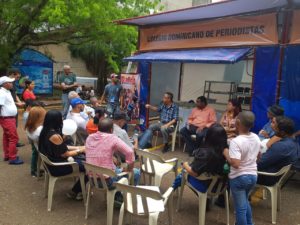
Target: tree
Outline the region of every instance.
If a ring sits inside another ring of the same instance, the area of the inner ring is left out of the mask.
[[[56,44],[64,42],[69,43],[75,56],[82,57],[87,61],[86,55],[95,61],[94,66],[99,62],[103,64],[106,71],[113,70],[118,70],[120,59],[123,55],[128,55],[134,50],[137,37],[135,27],[117,26],[113,23],[113,20],[145,14],[149,14],[149,9],[155,8],[158,0],[73,0],[1,0],[0,5],[0,72],[4,71],[12,64],[15,54],[20,50],[28,46],[36,46],[48,44]],[[98,75],[102,72],[92,68],[91,63],[86,65],[91,71]],[[90,56],[94,49],[94,57]]]

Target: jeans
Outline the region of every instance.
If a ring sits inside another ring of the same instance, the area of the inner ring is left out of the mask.
[[[113,116],[114,113],[118,111],[120,111],[120,105],[117,103],[113,104],[111,103],[107,103],[107,109],[106,109],[109,114]]]
[[[156,124],[151,124],[147,130],[139,137],[139,142],[138,140],[139,146],[142,149],[146,148],[147,145],[151,144],[154,130],[155,131],[161,131],[163,138],[163,143],[166,144],[168,143],[169,134],[173,132],[174,130],[174,126],[171,126],[167,128],[162,128],[163,124],[161,123],[154,123]]]
[[[68,112],[68,111],[70,107],[70,103],[68,97],[68,93],[63,93],[62,96],[63,112],[62,112],[64,120],[65,119],[66,119]]]
[[[140,179],[140,170],[136,168],[133,168],[134,184],[136,187],[139,183]],[[115,169],[115,173],[118,174],[122,173],[123,171],[123,169],[118,167]],[[117,177],[112,177],[112,181],[115,182],[119,181],[122,177],[116,176]]]
[[[230,186],[234,203],[236,214],[236,225],[253,225],[252,218],[252,212],[250,204],[248,200],[249,194],[252,188],[253,189],[255,185],[257,180],[257,176],[255,175],[242,175],[233,179],[230,179]]]
[[[11,160],[15,160],[17,156],[17,150],[16,146],[18,142],[18,137],[16,125],[16,119],[13,117],[0,117],[0,124],[3,129],[3,144],[4,158]]]
[[[194,153],[192,152],[199,147],[203,140],[206,135],[207,129],[208,128],[204,128],[201,132],[197,132],[197,127],[190,125],[190,127],[183,127],[180,131],[180,133],[184,140],[186,144],[187,151],[190,153]],[[190,136],[194,134],[196,134],[196,140],[193,140]]]

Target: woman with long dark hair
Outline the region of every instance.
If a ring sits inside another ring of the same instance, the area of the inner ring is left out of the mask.
[[[64,162],[68,161],[68,157],[75,157],[79,154],[85,152],[85,146],[67,146],[64,141],[62,132],[63,122],[63,118],[61,112],[57,110],[51,110],[46,113],[44,121],[43,128],[40,134],[39,141],[39,151],[46,156],[47,156],[50,161],[55,162]],[[63,176],[72,173],[72,166],[66,166],[54,167],[49,165],[48,168],[51,174],[55,176]],[[77,181],[75,185],[73,186],[72,191],[67,194],[68,197],[73,198],[77,200],[82,200],[83,197],[81,191],[80,181]],[[75,160],[79,165],[80,172],[84,172],[84,167],[80,161],[75,159]]]
[[[23,90],[22,97],[24,101],[31,100],[36,100],[36,97],[33,91],[35,86],[35,85],[34,81],[28,80],[26,80],[25,83],[24,92]]]
[[[220,123],[224,128],[227,134],[229,140],[237,136],[235,122],[236,124],[236,118],[237,116],[242,110],[240,102],[236,99],[232,99],[228,101],[227,108],[222,117],[220,121]]]
[[[224,149],[228,147],[227,142],[227,135],[225,129],[221,125],[217,124],[213,124],[212,126],[208,128],[205,140],[202,146],[194,151],[194,159],[192,163],[184,162],[182,165],[183,169],[189,174],[188,180],[198,191],[202,192],[206,192],[208,186],[211,181],[201,181],[196,178],[203,173],[207,173],[213,175],[223,175],[225,160],[223,153]],[[175,180],[173,184],[173,188],[176,189],[181,184],[181,180],[182,174],[180,174]]]

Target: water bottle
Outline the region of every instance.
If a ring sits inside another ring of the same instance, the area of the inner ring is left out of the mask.
[[[223,173],[227,175],[228,174],[230,173],[230,167],[228,163],[229,162],[225,162],[224,166],[223,167]]]

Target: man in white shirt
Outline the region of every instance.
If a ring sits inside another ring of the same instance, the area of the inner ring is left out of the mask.
[[[87,120],[94,117],[95,115],[95,109],[89,106],[85,105],[85,102],[84,105],[84,110],[79,114],[86,120]],[[80,96],[75,91],[70,91],[72,92],[69,92],[68,96],[69,102],[73,101],[71,100],[75,98],[80,98]],[[67,117],[66,118],[68,117],[72,109],[72,108],[71,104],[67,113]]]
[[[10,91],[13,87],[13,83],[14,79],[6,76],[0,77],[0,124],[3,129],[3,141],[4,161],[9,161],[9,164],[14,165],[19,165],[24,163],[17,155],[17,150],[16,146],[18,142],[18,136],[16,126],[16,122],[17,108],[11,93]]]
[[[84,110],[84,106],[85,102],[81,99],[79,98],[75,98],[70,101],[70,106],[71,104],[72,109],[69,114],[68,113],[67,119],[71,119],[75,121],[78,127],[79,128],[86,129],[86,125],[88,121],[89,118],[86,118],[86,119],[80,114],[82,114]]]

